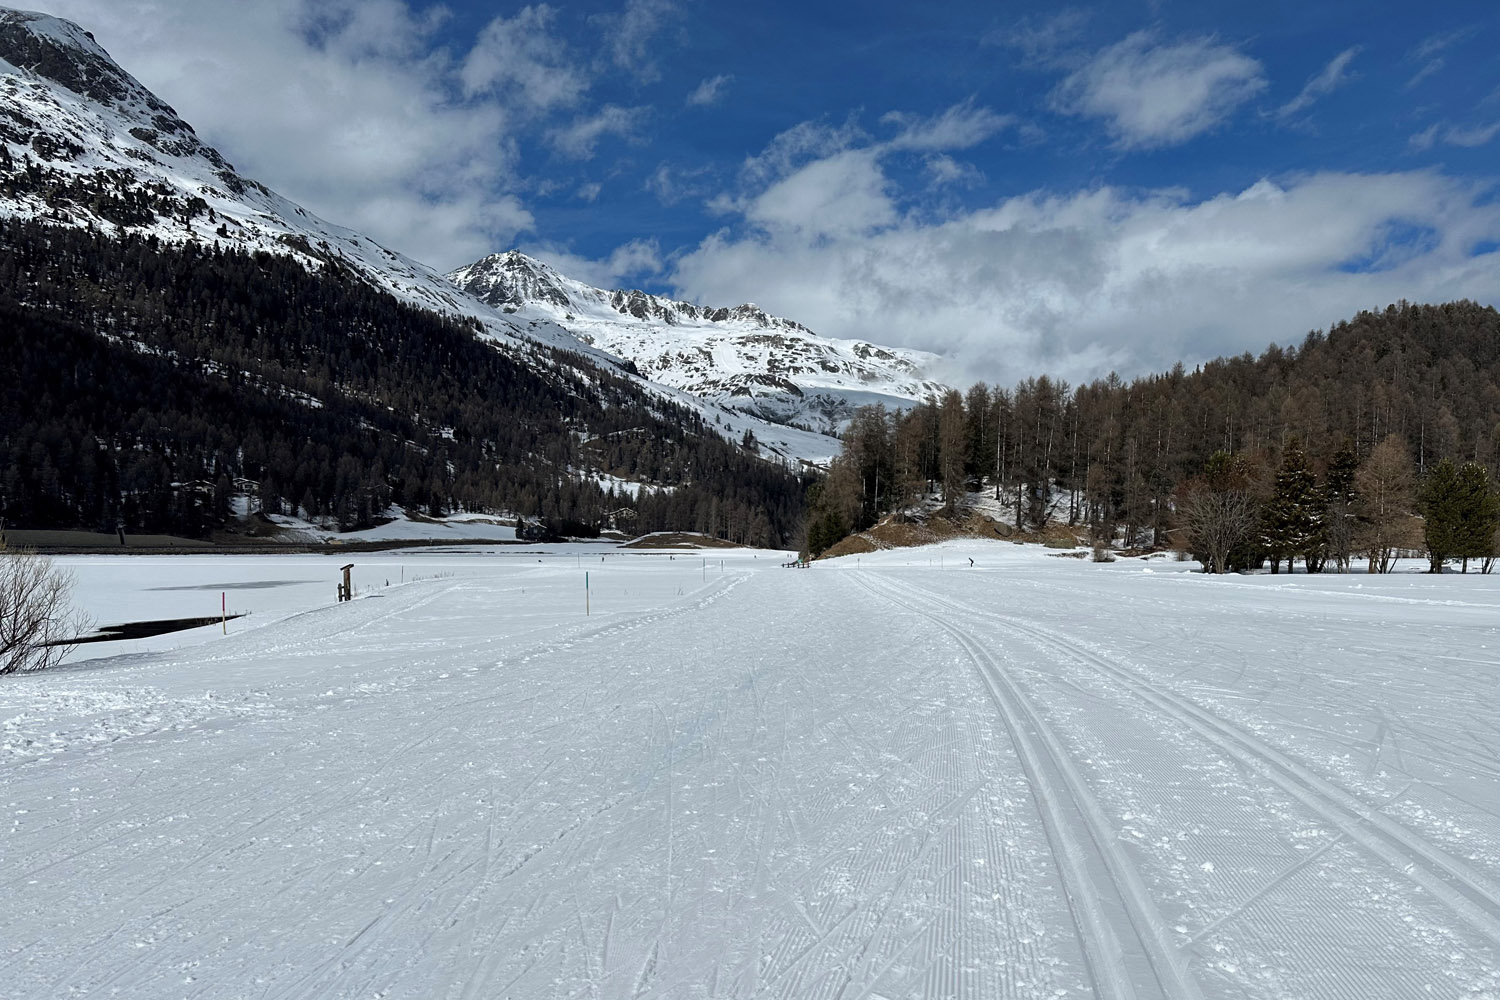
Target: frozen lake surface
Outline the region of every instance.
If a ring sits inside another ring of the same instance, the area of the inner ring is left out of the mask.
[[[339,560],[320,557],[76,557],[80,597],[101,623],[217,613],[222,591],[241,621],[128,644],[87,646],[53,673],[0,679],[0,997],[239,997],[1318,998],[1500,998],[1500,577],[1417,574],[1206,578],[1166,559],[1097,565],[1008,544],[956,543],[781,570],[782,553],[630,554],[598,547],[355,556],[358,601],[332,604]]]

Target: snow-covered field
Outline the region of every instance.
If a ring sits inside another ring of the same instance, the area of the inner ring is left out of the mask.
[[[1450,575],[1204,577],[1166,559],[1097,565],[1011,544],[964,542],[781,570],[777,553],[636,554],[568,548],[358,556],[359,601],[330,604],[338,561],[312,557],[75,559],[82,595],[103,621],[144,601],[152,618],[217,611],[220,590],[251,615],[229,627],[156,639],[174,648],[75,662],[48,674],[0,680],[0,996],[251,997],[1319,998],[1500,997],[1500,577]]]

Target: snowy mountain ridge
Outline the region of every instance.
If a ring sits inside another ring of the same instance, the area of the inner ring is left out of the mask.
[[[364,234],[330,223],[241,173],[163,101],[118,65],[86,29],[47,14],[0,7],[0,216],[92,229],[111,237],[131,233],[172,245],[218,245],[291,257],[312,271],[344,270],[418,308],[476,321],[479,334],[523,364],[547,364],[529,354],[535,344],[578,353],[597,363],[635,373],[612,352],[579,339],[546,316],[509,316],[455,286],[432,268],[384,246]],[[751,431],[765,454],[822,464],[839,450],[836,440],[717,405],[677,386],[640,379],[644,387],[662,399],[700,411],[707,422],[733,441]]]
[[[631,362],[646,378],[779,423],[793,423],[835,433],[858,406],[877,403],[901,409],[944,391],[944,386],[923,376],[937,356],[915,350],[888,348],[862,341],[823,338],[793,320],[772,316],[751,302],[733,307],[708,307],[633,290],[603,290],[565,276],[544,262],[513,250],[494,254],[447,275],[456,286],[509,315],[558,325],[580,340]]]
[[[70,22],[41,13],[0,8],[0,142],[20,167],[0,190],[0,213],[54,224],[94,226],[111,235],[128,229],[151,235],[166,243],[215,242],[296,257],[314,271],[331,264],[347,266],[400,299],[418,307],[477,318],[490,336],[507,343],[522,340],[512,324],[460,293],[429,268],[354,231],[327,222],[238,171],[170,108],[117,64],[87,31]],[[533,338],[567,347],[571,339],[557,331]]]

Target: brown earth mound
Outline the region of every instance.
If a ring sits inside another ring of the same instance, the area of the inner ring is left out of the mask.
[[[1050,524],[1040,532],[1016,532],[1011,525],[993,520],[976,510],[953,517],[936,513],[917,520],[888,517],[866,531],[847,537],[823,552],[818,560],[865,553],[883,549],[917,547],[956,538],[987,538],[1046,544],[1050,547],[1070,547],[1082,544],[1083,530],[1060,524]]]

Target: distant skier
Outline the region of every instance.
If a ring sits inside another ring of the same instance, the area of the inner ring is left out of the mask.
[[[971,557],[969,557],[969,564],[972,569],[974,565],[974,559]]]

